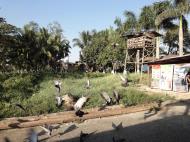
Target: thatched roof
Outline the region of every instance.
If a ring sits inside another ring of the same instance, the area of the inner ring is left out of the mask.
[[[161,34],[155,31],[150,31],[146,32],[142,32],[134,33],[129,33],[127,32],[123,33],[122,37],[127,38],[127,39],[134,38],[142,36],[145,36],[156,37],[163,36]]]

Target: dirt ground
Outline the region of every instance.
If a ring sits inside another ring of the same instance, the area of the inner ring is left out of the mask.
[[[85,133],[93,133],[85,138],[83,142],[113,142],[113,136],[117,140],[121,138],[124,138],[126,142],[190,142],[190,118],[189,114],[190,106],[190,102],[188,99],[184,101],[180,101],[170,104],[169,104],[164,107],[157,113],[153,112],[145,115],[145,111],[123,115],[116,116],[112,117],[93,119],[87,120],[82,123],[75,123],[61,124],[59,129],[54,130],[50,137],[46,134],[38,137],[39,141],[56,142],[80,142],[80,134],[82,130]],[[14,129],[4,130],[0,131],[0,142],[4,142],[4,138],[6,137],[12,142],[20,142],[25,141],[23,140],[29,136],[27,134],[30,128],[24,128],[22,129]],[[112,127],[112,123],[117,125],[122,122],[123,128],[116,130]],[[42,130],[39,126],[34,128],[36,132],[41,132]],[[66,128],[71,128],[69,131],[65,132]]]
[[[151,88],[147,86],[143,85],[139,85],[138,88],[140,90],[145,92],[149,94],[160,93],[164,95],[167,95],[173,97],[177,100],[185,100],[190,99],[190,92],[185,93],[183,92],[177,92],[164,90],[153,88]]]

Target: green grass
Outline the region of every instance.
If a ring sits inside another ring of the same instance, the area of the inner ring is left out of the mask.
[[[85,108],[90,108],[102,105],[103,101],[99,94],[103,91],[107,91],[111,95],[114,88],[122,95],[121,103],[127,106],[130,106],[140,104],[148,103],[156,101],[160,99],[164,100],[169,99],[160,94],[148,95],[145,93],[137,90],[134,85],[135,84],[139,83],[139,76],[130,73],[129,78],[133,85],[126,88],[122,87],[120,80],[119,75],[106,74],[96,73],[84,74],[86,73],[70,73],[64,74],[43,73],[39,74],[27,75],[29,74],[21,75],[13,75],[2,79],[1,75],[0,78],[3,81],[0,85],[3,89],[1,97],[0,110],[0,116],[1,118],[17,116],[35,115],[44,114],[55,112],[63,111],[64,109],[63,107],[59,109],[55,106],[55,100],[56,92],[53,80],[58,79],[62,81],[62,86],[61,95],[68,93],[78,96],[86,95],[90,95],[90,101],[86,104]],[[20,103],[27,109],[27,113],[25,113],[21,110],[15,107],[12,103]],[[89,78],[92,85],[91,89],[85,89],[84,85],[86,82],[87,78]],[[146,74],[142,77],[146,78]]]

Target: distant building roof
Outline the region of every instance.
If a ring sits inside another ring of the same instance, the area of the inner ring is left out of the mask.
[[[146,63],[150,65],[153,64],[175,64],[186,63],[190,63],[190,54],[186,54],[188,55],[180,56],[176,56],[170,57],[172,56],[166,56],[162,59],[157,60]]]

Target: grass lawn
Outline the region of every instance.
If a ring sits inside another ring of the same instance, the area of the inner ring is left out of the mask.
[[[65,109],[63,108],[56,108],[55,102],[56,90],[54,86],[54,80],[58,79],[62,81],[61,95],[68,93],[78,96],[86,95],[90,95],[91,97],[89,101],[84,108],[90,108],[102,105],[103,101],[99,95],[101,91],[107,91],[111,96],[114,89],[117,90],[122,97],[121,103],[127,106],[130,106],[140,104],[148,103],[156,101],[160,99],[165,100],[170,98],[164,96],[160,94],[149,95],[136,89],[135,85],[139,83],[139,75],[131,74],[129,75],[130,85],[126,88],[121,86],[121,82],[118,74],[114,75],[110,74],[94,73],[87,74],[81,73],[77,73],[57,75],[50,73],[52,74],[28,75],[23,75],[19,76],[17,75],[8,77],[0,80],[3,80],[0,87],[4,89],[1,96],[3,96],[1,100],[0,107],[1,111],[0,112],[0,118],[17,116],[36,115],[43,114],[62,111]],[[21,111],[23,110],[16,108],[13,104],[15,103],[20,103],[26,108],[27,112]],[[85,89],[84,86],[87,80],[89,77],[92,87],[89,89]],[[147,84],[147,78],[145,74],[141,83]]]

